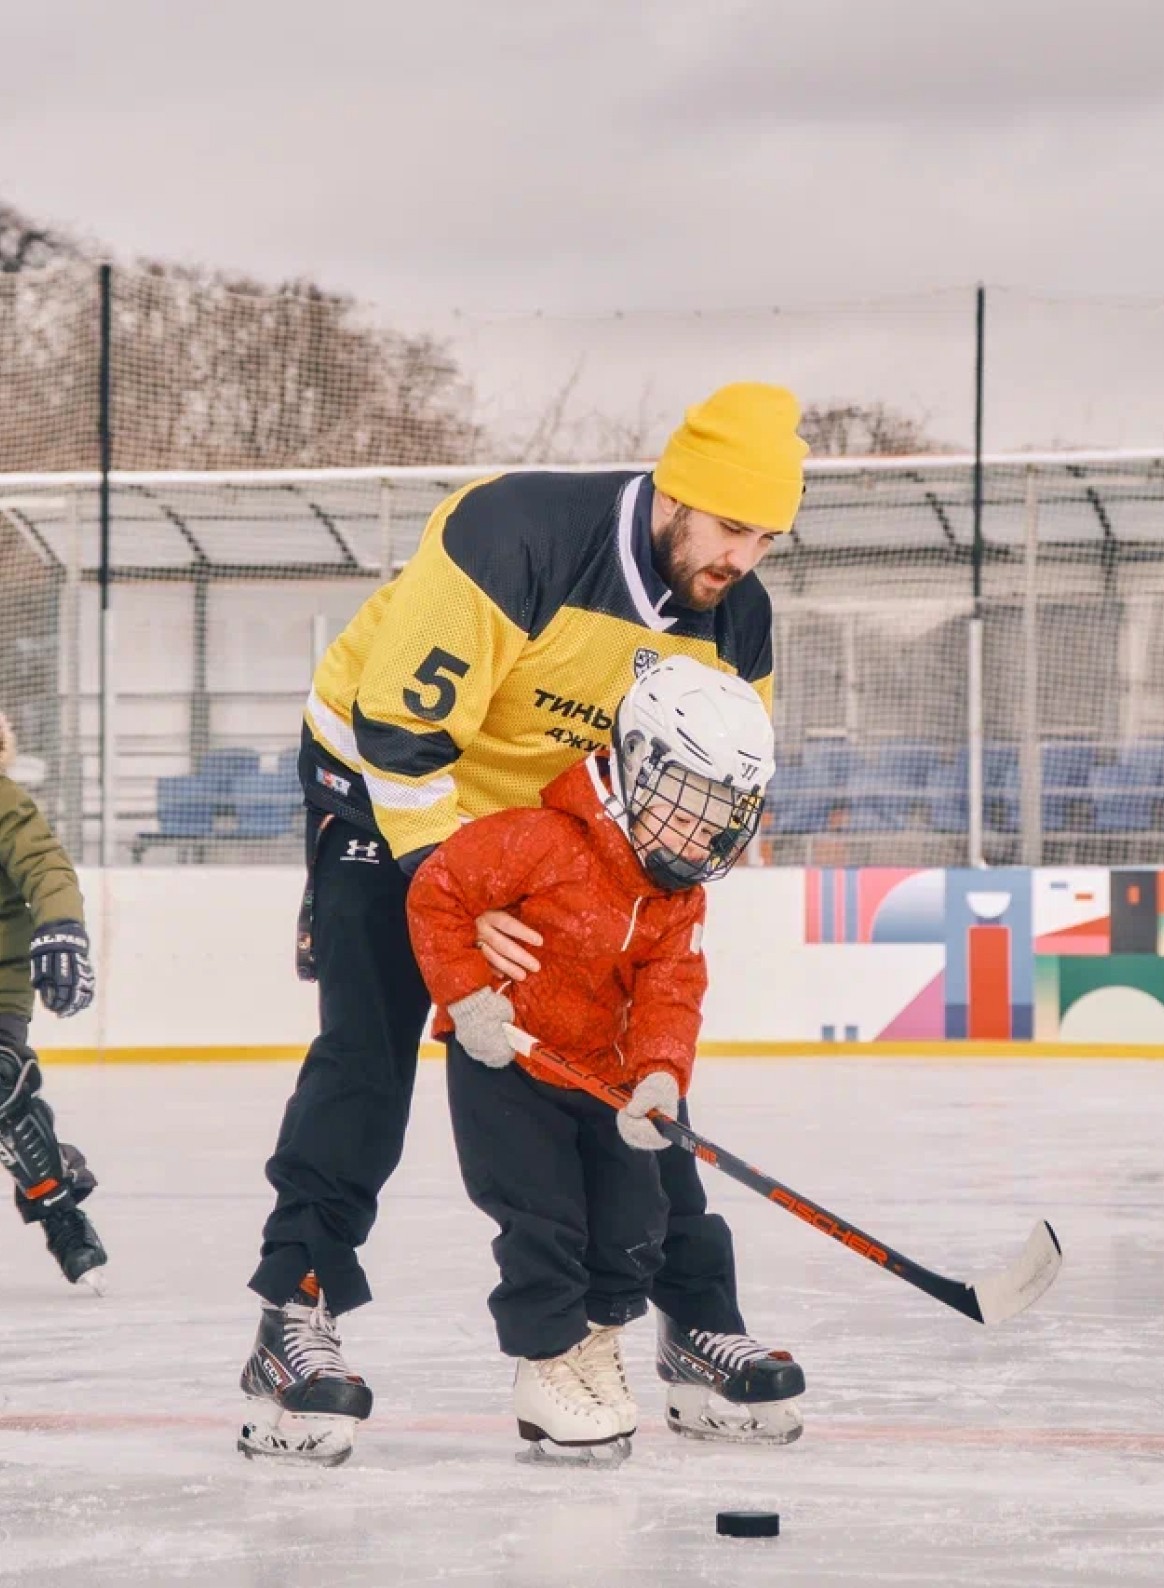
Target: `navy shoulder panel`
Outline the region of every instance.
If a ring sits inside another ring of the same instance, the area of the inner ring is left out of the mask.
[[[444,522],[443,543],[446,554],[514,624],[532,636],[540,632],[560,608],[600,549],[612,543],[619,496],[632,471],[583,473],[539,472],[505,474],[469,490]]]
[[[759,577],[753,572],[730,589],[716,612],[716,643],[718,654],[734,668],[749,683],[762,679],[773,671],[773,649],[772,640],[773,618],[770,598]]]

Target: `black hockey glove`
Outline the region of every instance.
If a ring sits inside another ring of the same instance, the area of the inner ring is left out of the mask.
[[[84,926],[77,921],[65,920],[49,923],[39,928],[33,935],[30,946],[32,982],[47,1009],[64,1018],[81,1012],[92,1002],[95,990],[95,978],[89,955],[89,939]]]

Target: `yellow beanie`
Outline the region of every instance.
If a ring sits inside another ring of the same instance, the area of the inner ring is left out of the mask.
[[[655,487],[686,506],[723,518],[778,532],[791,530],[803,494],[803,461],[810,448],[795,431],[801,414],[798,402],[789,390],[754,381],[726,385],[686,411],[685,420],[669,439],[653,473]]]

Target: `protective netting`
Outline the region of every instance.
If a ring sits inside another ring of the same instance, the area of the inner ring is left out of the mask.
[[[98,467],[102,380],[109,399],[104,414],[113,468],[210,469],[519,462],[542,463],[652,457],[686,405],[718,384],[743,377],[792,385],[806,403],[806,432],[819,451],[901,453],[969,445],[974,351],[973,295],[943,292],[883,303],[792,309],[579,316],[453,317],[441,325],[404,331],[390,324],[388,313],[300,282],[274,289],[197,270],[100,267],[68,257],[34,270],[0,274],[0,472]]]
[[[804,433],[818,454],[899,454],[969,450],[974,437],[975,293],[960,289],[871,302],[709,311],[637,311],[600,315],[461,315],[441,328],[449,349],[472,383],[474,423],[495,457],[531,463],[654,457],[685,407],[719,385],[747,378],[789,386],[805,405]]]
[[[778,542],[761,570],[773,597],[778,766],[769,801],[765,855],[776,862],[833,865],[885,863],[942,864],[967,855],[968,625],[973,609],[971,574],[971,471],[962,466],[928,470],[909,468],[814,470],[794,534]]]
[[[112,467],[127,469],[218,469],[446,463],[482,456],[482,443],[468,414],[471,394],[460,370],[441,343],[423,331],[409,336],[381,324],[367,307],[300,282],[275,290],[179,267],[110,270],[106,276],[88,261],[59,260],[42,269],[0,274],[0,472],[99,467],[99,429],[106,422]],[[103,379],[109,403],[100,406]]]
[[[969,448],[974,407],[975,294],[972,288],[874,302],[713,312],[468,316],[405,331],[379,311],[301,281],[275,289],[197,269],[113,267],[65,254],[0,274],[0,696],[26,748],[23,766],[81,859],[290,858],[297,848],[293,748],[312,659],[370,589],[407,555],[429,510],[445,491],[487,464],[651,459],[686,404],[722,381],[760,377],[796,389],[817,456],[797,531],[778,545],[765,571],[776,603],[778,774],[765,822],[763,854],[788,863],[1155,860],[1162,825],[1156,790],[1164,784],[1164,677],[1161,466],[1157,452],[1011,458],[988,465],[976,586]],[[985,296],[987,450],[1045,445],[1161,447],[1164,308],[1158,302],[1063,299],[991,289]],[[115,472],[103,563],[96,473],[104,446]]]
[[[1160,639],[1164,594],[1164,460],[1128,462],[1098,457],[1056,467],[1016,464],[991,471],[983,584],[983,683],[985,859],[995,862],[1119,864],[1155,860],[1164,830],[1164,651]]]
[[[1151,860],[1164,827],[1164,648],[1158,638],[1164,564],[1164,460],[1081,456],[988,463],[984,473],[980,602],[974,599],[973,470],[965,461],[814,474],[795,536],[778,546],[766,568],[776,610],[777,726],[782,755],[771,801],[768,854],[772,859],[827,864],[1118,863]],[[971,766],[980,762],[981,844],[971,843]],[[981,626],[981,674],[974,669],[972,631],[976,613]],[[972,720],[982,722],[976,750]]]
[[[99,467],[98,429],[101,332],[99,276],[91,265],[62,260],[33,271],[0,271],[0,474],[14,471],[79,469]]]
[[[771,862],[824,864],[959,864],[971,857],[971,721],[980,714],[982,852],[991,863],[1155,863],[1164,826],[1164,456],[995,460],[985,470],[981,603],[974,602],[973,470],[964,459],[813,465],[797,531],[778,542],[763,570],[775,603],[777,773],[766,813],[761,852]],[[293,755],[313,661],[373,588],[411,555],[430,509],[474,471],[441,470],[113,476],[108,611],[101,615],[98,477],[0,477],[0,708],[11,714],[26,753],[20,772],[32,784],[79,859],[142,863],[298,860],[301,821]],[[970,637],[976,609],[981,613],[982,673],[976,686]]]
[[[300,855],[301,803],[294,765],[302,708],[315,659],[361,603],[414,549],[428,512],[458,481],[435,473],[420,479],[333,475],[221,477],[117,476],[111,489],[109,603],[102,616],[98,480],[0,476],[0,706],[12,717],[25,752],[20,769],[80,861],[293,861]]]
[[[172,266],[106,267],[66,254],[34,268],[0,270],[0,472],[97,467],[102,384],[109,395],[107,437],[114,468],[197,469],[587,462],[654,456],[685,406],[723,382],[757,378],[791,386],[805,406],[804,430],[817,455],[901,455],[969,452],[974,438],[977,295],[970,287],[859,301],[714,309],[648,309],[586,314],[449,314],[408,326],[392,304],[373,306],[301,281],[275,287],[210,271]],[[985,294],[985,444],[988,451],[1156,447],[1164,443],[1164,411],[1158,373],[1164,365],[1164,301],[1067,298],[990,287]]]

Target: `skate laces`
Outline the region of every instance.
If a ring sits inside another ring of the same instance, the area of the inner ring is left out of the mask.
[[[579,1392],[585,1398],[587,1412],[596,1412],[605,1409],[584,1375],[580,1363],[583,1346],[589,1342],[583,1342],[566,1353],[554,1358],[533,1360],[532,1365],[544,1388],[563,1406],[576,1411]]]
[[[733,1334],[696,1330],[689,1330],[689,1336],[698,1349],[719,1365],[735,1371],[749,1363],[769,1359],[774,1353],[746,1334]]]
[[[350,1378],[352,1374],[341,1353],[338,1329],[321,1296],[313,1308],[290,1302],[284,1309],[284,1345],[291,1366],[299,1377],[306,1379],[316,1376]]]
[[[617,1327],[591,1325],[589,1337],[578,1346],[579,1362],[590,1387],[594,1387],[599,1399],[611,1396],[617,1399],[632,1399],[621,1350],[621,1330]]]
[[[84,1214],[72,1206],[51,1209],[43,1219],[48,1242],[54,1251],[65,1252],[77,1246],[87,1246],[90,1242],[90,1227]]]

